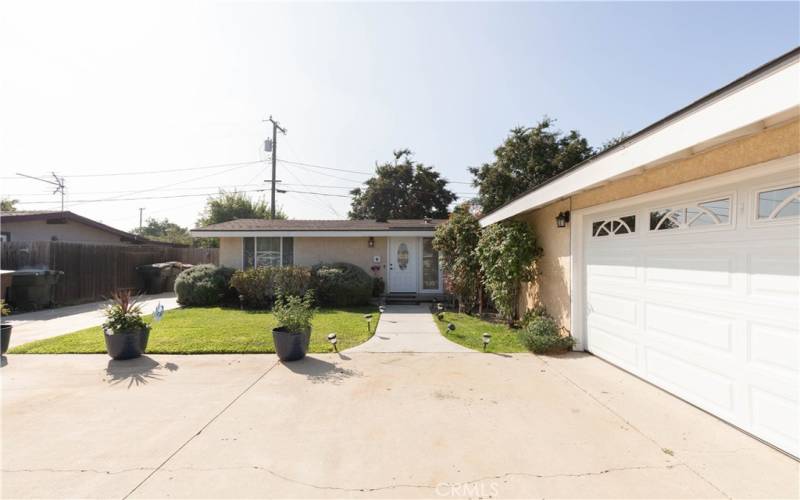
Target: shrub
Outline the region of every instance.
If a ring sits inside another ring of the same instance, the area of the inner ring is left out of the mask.
[[[146,328],[146,324],[142,318],[141,306],[138,302],[137,297],[129,290],[118,290],[112,294],[110,304],[104,309],[104,313],[106,320],[102,326],[105,329],[114,332],[119,332],[127,330],[140,330]]]
[[[524,328],[519,331],[520,340],[526,348],[535,353],[542,354],[567,351],[574,345],[574,339],[570,336],[564,336],[560,335],[558,326],[552,318],[545,316],[536,316],[528,321]]]
[[[478,291],[481,285],[480,280],[480,267],[476,251],[480,235],[480,226],[477,219],[470,211],[469,204],[462,204],[456,208],[447,221],[436,228],[433,243],[434,248],[440,253],[443,270],[447,276],[450,287],[458,299],[460,312],[463,308],[468,312],[473,309],[477,301]]]
[[[180,273],[175,282],[175,291],[178,303],[185,306],[207,306],[220,304],[229,292],[231,278],[234,270],[226,267],[218,267],[212,264],[205,264],[192,267]]]
[[[535,238],[526,223],[518,221],[504,221],[487,227],[482,230],[476,251],[483,275],[485,287],[499,313],[511,324],[515,316],[521,283],[534,279],[534,260],[541,255],[541,249],[537,246]]]
[[[372,296],[377,297],[381,296],[385,290],[385,283],[382,277],[373,277],[373,283]]]
[[[285,328],[288,332],[295,333],[310,331],[311,327],[311,321],[315,313],[313,306],[314,299],[313,292],[309,290],[302,297],[294,295],[285,295],[281,294],[276,297],[272,312],[278,323],[279,327]]]
[[[332,264],[320,264],[312,268],[312,285],[316,291],[319,302],[324,305],[337,307],[368,304],[373,292],[373,279],[360,267],[347,263],[334,263]]]
[[[253,268],[241,271],[236,271],[231,279],[230,285],[242,296],[245,304],[251,307],[268,308],[273,302],[278,291],[288,296],[303,296],[310,287],[311,279],[311,271],[309,267],[263,267]]]
[[[543,305],[537,305],[525,312],[520,322],[521,327],[525,327],[534,319],[539,317],[543,317],[552,318]]]

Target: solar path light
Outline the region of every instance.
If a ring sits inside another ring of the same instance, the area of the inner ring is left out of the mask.
[[[337,341],[338,343],[337,334],[335,333],[329,333],[327,337],[328,342],[332,345],[335,351],[338,352]]]
[[[484,352],[486,351],[487,347],[491,340],[491,334],[489,333],[483,333],[482,338],[483,342],[483,346]]]

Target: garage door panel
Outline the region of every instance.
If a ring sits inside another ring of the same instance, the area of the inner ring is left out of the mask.
[[[687,362],[668,353],[650,348],[644,350],[647,376],[652,380],[691,402],[704,407],[712,406],[716,413],[724,412],[729,419],[734,417],[734,380],[718,373]]]
[[[587,231],[583,252],[584,321],[587,350],[800,457],[800,285],[800,228],[797,223],[757,221],[751,211],[756,203],[736,203],[736,216],[724,227],[695,230],[686,226],[668,230],[650,230],[648,222],[651,210],[672,205],[668,198],[658,198],[655,192],[649,204],[637,204],[581,220]],[[611,220],[637,213],[636,231],[634,235],[593,237],[590,230],[595,219]],[[747,200],[753,193],[752,182],[729,187],[736,200]]]
[[[747,362],[756,367],[796,377],[800,374],[798,366],[800,362],[798,355],[800,351],[800,331],[792,328],[783,328],[756,322],[749,322],[747,332]]]
[[[684,307],[678,307],[656,304],[645,304],[645,328],[648,334],[652,332],[666,336],[700,344],[729,354],[732,348],[732,339],[734,324],[733,318],[689,310]]]

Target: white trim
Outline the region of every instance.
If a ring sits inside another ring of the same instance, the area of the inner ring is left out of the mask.
[[[618,176],[629,175],[638,169],[674,154],[707,143],[727,134],[766,120],[778,114],[795,111],[800,103],[800,93],[797,86],[800,79],[800,64],[797,57],[758,78],[709,101],[702,106],[672,120],[615,151],[588,162],[579,168],[537,189],[514,200],[507,205],[481,219],[480,224],[484,227],[600,184]]]
[[[362,231],[277,231],[251,230],[220,231],[196,229],[189,232],[194,237],[340,237],[344,238],[355,237],[389,237],[396,236],[419,237],[423,236],[432,237],[434,233],[434,229],[428,230],[384,230]]]
[[[576,342],[574,350],[588,350],[586,338],[585,292],[584,279],[585,222],[589,222],[589,217],[598,213],[619,210],[650,202],[656,203],[660,200],[681,195],[681,199],[691,199],[692,193],[713,189],[716,185],[741,182],[751,179],[773,175],[778,176],[784,174],[797,176],[797,170],[800,165],[800,153],[729,172],[651,192],[603,204],[572,211],[570,227],[571,232],[570,259],[571,274],[569,295],[571,299],[570,315],[571,333]],[[730,223],[722,228],[730,231],[737,227],[736,218],[741,206],[738,200],[733,196]],[[655,239],[661,237],[658,231],[649,231],[649,219],[646,230],[639,234]],[[752,200],[752,194],[762,187],[758,187],[750,191]],[[676,231],[663,231],[663,233],[676,234]],[[768,181],[770,185],[775,183],[775,179]],[[638,220],[636,233],[640,231]],[[795,225],[798,219],[791,219]],[[730,192],[727,188],[721,192]]]
[[[423,294],[427,293],[430,294],[440,294],[443,290],[443,273],[441,263],[441,257],[439,258],[438,273],[438,285],[436,289],[427,289],[423,288],[424,284],[423,266],[424,238],[428,238],[432,239],[433,235],[418,238],[419,260],[418,292],[418,293]]]

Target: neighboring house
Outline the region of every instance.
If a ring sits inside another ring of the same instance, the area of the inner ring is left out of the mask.
[[[543,305],[577,340],[577,349],[586,350],[682,398],[796,456],[800,456],[800,330],[800,261],[800,49],[796,49],[631,136],[623,143],[550,180],[480,219],[483,227],[508,219],[528,221],[545,252],[538,264],[540,276],[525,289],[525,306]]]
[[[179,247],[186,246],[151,240],[123,231],[114,228],[68,211],[16,211],[0,213],[0,241],[55,241],[122,245],[129,244],[141,244]]]
[[[191,230],[194,237],[218,237],[220,241],[220,265],[241,269],[257,266],[271,266],[292,265],[311,266],[321,263],[347,262],[359,266],[371,275],[385,278],[387,293],[412,295],[416,297],[439,296],[443,293],[443,283],[438,254],[432,247],[433,232],[443,220],[390,220],[385,222],[366,220],[282,220],[240,219]]]

